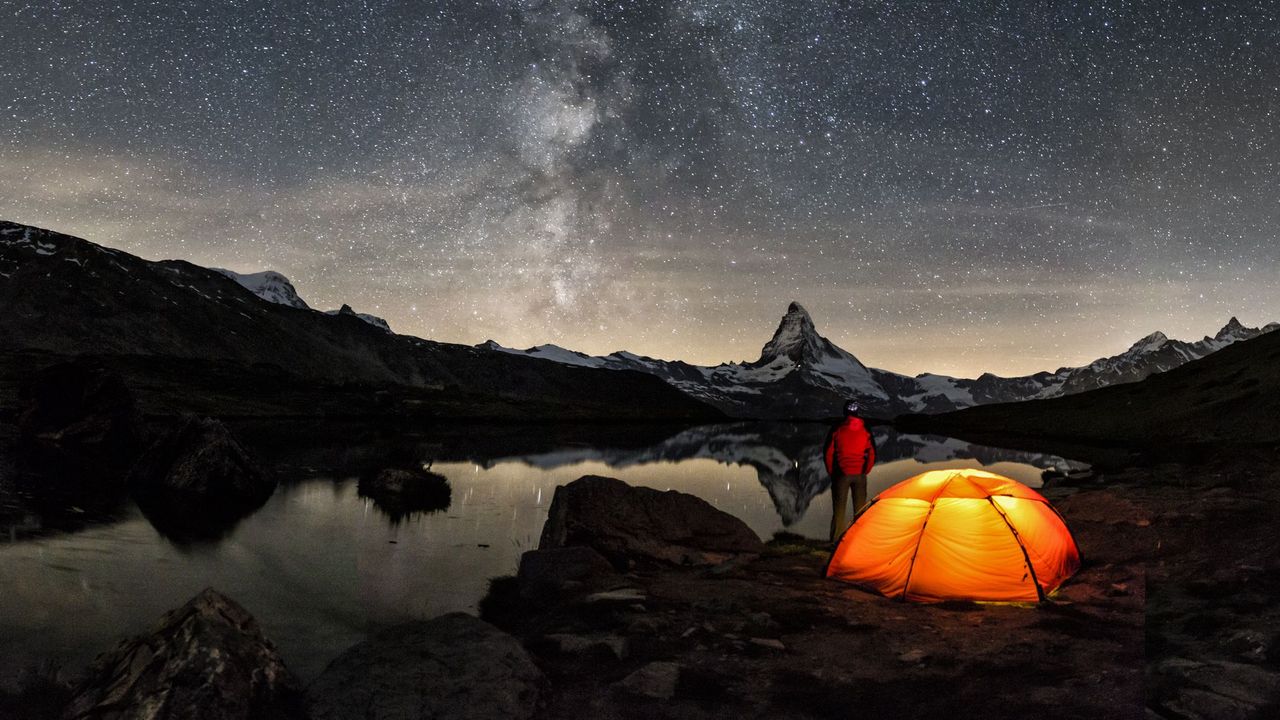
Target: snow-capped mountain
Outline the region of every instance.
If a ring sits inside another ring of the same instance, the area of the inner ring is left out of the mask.
[[[1044,372],[1027,376],[1008,378],[985,374],[974,380],[924,374],[913,378],[880,371],[883,385],[901,390],[899,397],[915,412],[938,412],[981,404],[1051,398],[1091,390],[1110,385],[1140,381],[1155,373],[1163,372],[1204,357],[1233,343],[1250,339],[1279,328],[1280,323],[1273,323],[1261,328],[1246,328],[1233,316],[1217,334],[1192,342],[1171,339],[1161,332],[1155,332],[1139,340],[1121,354],[1096,360],[1086,366],[1061,368],[1052,373]]]
[[[740,376],[777,378],[798,370],[808,373],[811,382],[843,394],[887,400],[888,396],[869,369],[851,354],[835,345],[818,333],[809,313],[797,303],[792,302],[772,338],[763,348],[761,358],[754,363],[738,367]]]
[[[275,271],[266,271],[248,274],[243,274],[221,268],[209,268],[233,280],[259,297],[272,303],[307,310],[312,308],[303,300],[287,277]],[[389,333],[393,332],[388,322],[380,317],[364,313],[357,313],[348,305],[344,304],[340,309],[325,311],[327,315],[352,315]]]
[[[325,311],[326,315],[348,315],[356,317],[389,333],[393,332],[389,324],[385,319],[369,314],[355,312],[348,304],[343,304],[341,309]]]
[[[300,297],[292,283],[282,274],[272,271],[266,271],[248,274],[243,274],[221,268],[209,268],[230,278],[259,297],[270,302],[300,309],[310,309],[309,305]]]
[[[888,416],[906,412],[944,412],[975,405],[1055,397],[1119,383],[1137,381],[1207,355],[1234,342],[1252,338],[1280,327],[1276,322],[1260,329],[1243,327],[1235,317],[1215,335],[1195,342],[1171,340],[1162,333],[1150,334],[1119,355],[1097,360],[1086,366],[1009,378],[986,374],[971,380],[927,373],[913,377],[865,366],[854,356],[819,334],[808,311],[793,301],[757,361],[706,367],[618,352],[598,358],[550,344],[522,350],[507,349],[492,340],[480,345],[484,348],[586,367],[637,370],[658,376],[683,391],[736,417],[815,417],[836,415],[844,399],[858,397],[873,413]]]
[[[637,370],[655,375],[695,398],[706,402],[731,415],[741,417],[802,418],[837,414],[844,399],[853,396],[862,398],[873,408],[889,407],[894,404],[871,370],[853,356],[818,334],[809,313],[798,303],[791,303],[771,340],[766,344],[757,360],[745,363],[728,363],[710,367],[646,357],[627,352],[617,352],[601,357],[590,356],[553,345],[543,345],[523,350],[505,348],[491,340],[479,346],[486,349],[540,358],[562,363],[597,368]]]

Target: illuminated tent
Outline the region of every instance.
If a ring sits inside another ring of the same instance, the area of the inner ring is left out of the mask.
[[[1060,515],[1042,495],[1015,480],[976,469],[928,471],[899,483],[879,494],[858,516],[839,541],[826,568],[827,577],[863,586],[887,596],[914,601],[971,600],[990,601],[1037,601],[1045,598],[1080,567],[1079,549]]]

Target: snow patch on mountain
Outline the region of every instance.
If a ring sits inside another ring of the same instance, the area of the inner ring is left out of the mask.
[[[262,299],[273,303],[301,309],[310,310],[310,306],[303,300],[287,277],[275,271],[266,271],[244,274],[221,268],[209,268],[233,280]],[[371,314],[355,312],[349,305],[344,304],[340,309],[324,311],[328,315],[350,315],[358,318],[389,333],[393,332],[389,324],[385,319]]]
[[[259,297],[270,302],[300,309],[310,309],[309,305],[300,297],[292,283],[283,275],[274,271],[265,271],[254,273],[244,274],[222,268],[209,268],[228,277]]]
[[[344,315],[355,317],[388,333],[393,333],[389,324],[385,319],[369,314],[355,312],[348,304],[343,304],[340,309],[325,311],[325,314],[333,316]]]
[[[38,239],[36,234],[40,232],[37,228],[22,226],[0,228],[0,241],[12,246],[27,246],[37,254],[47,256],[55,254],[57,250],[57,244]]]
[[[922,392],[910,396],[902,397],[903,401],[909,404],[914,411],[922,411],[928,408],[932,401],[942,400],[950,403],[956,407],[968,407],[977,403],[970,388],[958,386],[956,378],[927,373],[916,376],[913,380]]]
[[[1162,332],[1158,331],[1143,338],[1135,343],[1126,351],[1125,355],[1136,355],[1154,351],[1159,349],[1167,344],[1170,339]]]
[[[598,368],[607,366],[607,358],[594,357],[551,344],[545,344],[523,350],[510,349],[502,346],[491,339],[478,346],[485,349],[527,356],[570,365]]]

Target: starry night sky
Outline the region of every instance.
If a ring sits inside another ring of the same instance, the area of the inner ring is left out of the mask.
[[[1280,12],[1272,2],[793,2],[782,0],[655,2],[186,1],[0,0],[0,217],[68,232],[154,259],[173,257],[247,272],[271,268],[287,274],[313,307],[352,306],[387,318],[398,331],[453,342],[497,341],[518,348],[549,341],[595,354],[619,350],[706,363],[755,358],[791,299],[804,303],[825,335],[873,366],[904,372],[1027,373],[1112,355],[1153,330],[1195,339],[1237,315],[1249,326],[1280,319]]]

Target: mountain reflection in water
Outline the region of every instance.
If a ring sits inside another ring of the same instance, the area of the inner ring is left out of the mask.
[[[206,586],[219,588],[253,612],[294,670],[308,679],[345,648],[384,624],[474,608],[493,577],[514,572],[520,553],[536,546],[555,487],[585,474],[608,474],[633,484],[689,492],[738,517],[766,539],[781,529],[824,538],[830,522],[829,482],[819,455],[828,428],[818,424],[740,423],[668,431],[608,430],[613,436],[576,439],[572,432],[528,433],[512,427],[456,430],[446,436],[361,431],[335,437],[295,437],[296,443],[244,429],[241,437],[283,482],[268,503],[206,542],[191,542],[164,535],[127,498],[99,517],[68,524],[49,498],[21,499],[17,511],[1,515],[9,542],[0,542],[5,591],[0,597],[0,683],[34,664],[52,663],[76,670],[123,637],[145,631],[163,612],[182,603]],[[876,430],[880,461],[869,479],[868,497],[907,477],[932,468],[984,466],[1037,486],[1043,469],[1074,470],[1085,466],[1058,457],[983,447],[951,439]],[[356,490],[358,479],[381,468],[426,464],[449,480],[453,497],[447,510],[391,518]],[[63,509],[79,518],[82,507]]]
[[[694,459],[710,459],[726,465],[748,466],[756,471],[759,483],[767,490],[782,525],[789,528],[804,519],[813,499],[827,491],[831,483],[821,456],[828,428],[814,423],[754,423],[704,426],[683,431],[658,444],[641,449],[572,448],[515,456],[477,457],[472,459],[486,469],[508,462],[519,462],[544,471],[584,462],[598,462],[619,469],[664,462],[679,462]],[[882,427],[874,430],[878,461],[868,480],[868,498],[898,482],[935,467],[987,467],[1034,487],[1040,487],[1042,470],[1055,469],[1063,472],[1083,470],[1088,465],[1052,455],[989,447],[941,436],[909,434]]]

